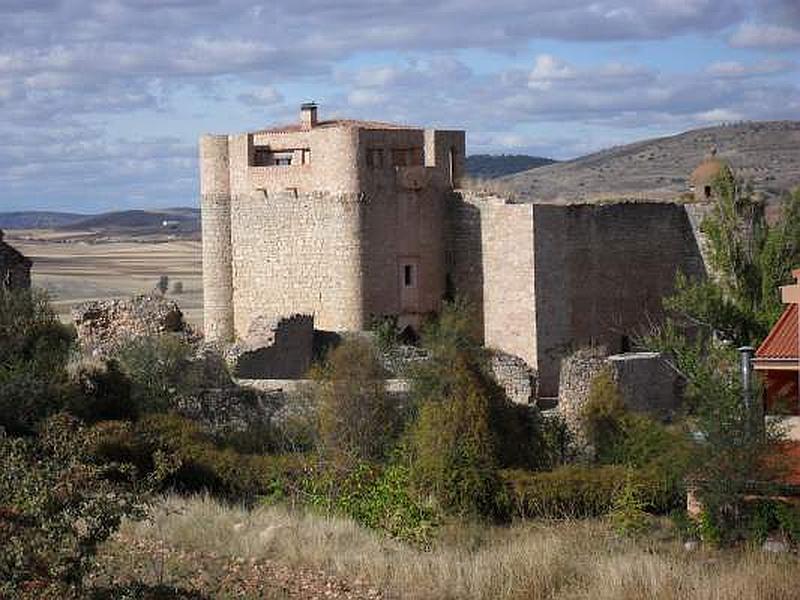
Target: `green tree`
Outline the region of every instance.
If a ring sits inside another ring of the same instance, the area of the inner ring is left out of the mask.
[[[702,221],[701,228],[708,241],[708,251],[713,274],[707,281],[690,281],[683,277],[678,278],[676,292],[666,303],[667,308],[693,326],[708,329],[721,339],[736,345],[754,345],[763,339],[782,309],[778,286],[790,282],[792,269],[800,265],[800,189],[782,200],[782,215],[777,223],[769,224],[765,216],[765,203],[753,195],[751,190],[727,168],[714,180],[715,198],[710,214]]]
[[[341,466],[351,466],[361,460],[379,460],[386,457],[398,432],[400,425],[400,412],[396,401],[391,398],[386,390],[386,373],[379,360],[375,347],[369,340],[357,337],[347,339],[329,353],[324,364],[315,372],[319,424],[320,448],[326,458]]]

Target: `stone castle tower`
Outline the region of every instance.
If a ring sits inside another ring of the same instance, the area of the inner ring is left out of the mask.
[[[209,341],[226,341],[245,336],[252,320],[258,317],[277,318],[298,313],[314,315],[316,329],[335,331],[364,330],[373,316],[397,314],[401,324],[417,324],[424,314],[437,310],[446,289],[446,203],[464,170],[465,136],[463,131],[424,130],[377,122],[348,120],[319,120],[317,105],[303,104],[299,123],[241,134],[201,136],[200,149],[205,334]]]

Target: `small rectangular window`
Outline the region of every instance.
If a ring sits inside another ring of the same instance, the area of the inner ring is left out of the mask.
[[[414,287],[414,272],[413,265],[407,264],[404,267],[404,285],[407,287]]]
[[[269,146],[255,146],[253,149],[253,166],[267,166],[271,164],[271,152]]]

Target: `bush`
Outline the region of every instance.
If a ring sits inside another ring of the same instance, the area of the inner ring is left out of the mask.
[[[60,415],[45,422],[38,438],[0,438],[0,537],[3,541],[3,551],[0,555],[0,596],[7,597],[13,594],[34,597],[49,595],[60,597],[80,590],[85,576],[93,567],[99,545],[117,529],[123,516],[140,516],[148,492],[167,471],[167,463],[156,459],[158,466],[150,477],[140,478],[136,470],[129,465],[113,462],[105,463],[91,462],[89,449],[94,441],[94,432],[82,426],[72,417]]]
[[[397,404],[386,392],[385,373],[374,347],[368,340],[361,338],[349,338],[329,353],[324,365],[314,374],[317,381],[316,401],[318,406],[320,449],[327,459],[343,464],[353,464],[362,460],[378,460],[386,456],[399,432],[401,425],[401,416]]]
[[[164,412],[172,406],[176,397],[183,393],[190,393],[197,385],[196,374],[189,366],[189,358],[192,352],[191,346],[183,339],[170,335],[146,336],[133,338],[121,347],[116,357],[122,372],[131,380],[131,400],[138,414],[153,412]]]
[[[411,493],[409,466],[401,462],[394,462],[387,466],[371,463],[361,462],[345,474],[328,469],[313,472],[303,481],[303,497],[306,502],[319,509],[347,515],[363,525],[386,533],[392,537],[421,546],[428,546],[440,519],[435,511],[419,502]]]
[[[37,423],[60,410],[72,392],[68,384],[66,366],[74,341],[71,331],[60,323],[51,308],[46,294],[36,291],[12,291],[0,286],[0,426],[10,433],[31,435],[34,431]]]
[[[528,518],[578,518],[603,516],[613,508],[615,500],[627,484],[636,485],[643,508],[656,512],[665,512],[683,498],[675,496],[675,490],[657,474],[644,469],[631,471],[625,467],[617,464],[597,467],[571,466],[561,467],[549,472],[538,472],[515,470],[504,470],[499,473],[502,485],[499,503],[507,515]]]
[[[194,421],[172,414],[154,414],[146,417],[137,424],[133,438],[119,438],[117,447],[107,446],[105,452],[133,453],[141,457],[142,451],[149,452],[160,451],[174,454],[180,466],[166,482],[168,486],[184,492],[208,491],[216,495],[238,501],[251,501],[257,497],[268,495],[293,495],[298,489],[298,482],[304,477],[308,467],[308,459],[303,455],[297,454],[281,455],[262,455],[242,454],[230,448],[220,448],[210,435],[203,432]]]
[[[492,414],[489,393],[480,377],[462,359],[451,367],[449,389],[444,397],[428,400],[422,404],[411,434],[414,482],[419,491],[432,494],[446,510],[470,514],[490,514],[494,512],[494,502],[497,489],[498,445],[492,426]]]
[[[80,418],[87,424],[106,420],[131,420],[138,417],[138,408],[131,400],[131,382],[121,370],[115,359],[104,362],[90,361],[81,361],[72,366],[71,378],[76,387],[75,392],[67,402],[66,411]]]

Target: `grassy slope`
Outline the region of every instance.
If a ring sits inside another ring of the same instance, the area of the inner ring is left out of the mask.
[[[757,550],[719,552],[705,549],[690,554],[663,532],[640,542],[616,538],[601,521],[550,523],[527,522],[503,528],[478,525],[454,525],[446,529],[438,546],[426,553],[385,539],[344,519],[303,514],[276,506],[251,511],[223,506],[207,498],[182,499],[171,496],[157,509],[151,521],[125,525],[120,540],[106,547],[105,566],[119,575],[131,569],[146,575],[147,565],[164,566],[150,569],[151,581],[159,572],[169,584],[193,585],[214,597],[281,597],[327,597],[318,585],[341,591],[329,597],[374,598],[383,598],[456,599],[581,599],[585,600],[783,598],[797,597],[798,558],[792,555],[772,556]],[[311,572],[321,578],[296,593],[291,586],[274,596],[276,572],[287,568],[302,582]],[[236,568],[215,569],[202,563],[204,556],[209,562],[226,556]],[[252,574],[264,564],[272,565],[257,578]],[[143,547],[156,549],[144,556],[136,552]],[[170,548],[168,561],[162,560],[165,548]]]

